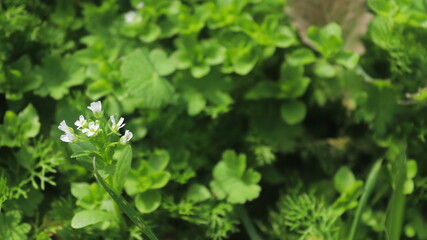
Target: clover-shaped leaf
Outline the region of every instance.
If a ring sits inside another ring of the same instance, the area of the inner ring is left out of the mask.
[[[220,199],[226,199],[229,203],[242,204],[258,197],[261,190],[260,186],[257,183],[261,180],[261,175],[257,172],[251,169],[246,169],[246,156],[242,154],[238,155],[233,151],[227,150],[222,154],[222,159],[214,168],[213,172],[214,180],[210,184],[214,195]]]

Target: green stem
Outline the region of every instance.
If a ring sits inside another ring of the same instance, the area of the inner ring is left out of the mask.
[[[248,214],[245,208],[241,205],[237,205],[236,208],[237,215],[240,217],[242,221],[247,233],[249,236],[251,240],[262,240],[262,239],[258,233],[251,220],[250,219]]]

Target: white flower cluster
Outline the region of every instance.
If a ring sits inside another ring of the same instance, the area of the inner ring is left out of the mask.
[[[143,19],[141,15],[136,11],[129,11],[124,15],[125,23],[130,24],[136,24],[142,22]],[[144,2],[139,2],[136,6],[136,8],[138,11],[142,9],[144,6]]]
[[[85,119],[83,115],[80,115],[79,119],[75,123],[78,129],[88,137],[96,136],[100,128],[99,120],[93,121],[89,120],[89,121]],[[67,126],[67,125],[64,119],[58,127],[58,128],[65,133],[59,138],[65,142],[77,142],[77,137],[74,133],[73,129]],[[94,102],[90,104],[87,108],[92,111],[96,118],[101,118],[103,114],[101,101],[97,101],[99,102]],[[110,128],[113,133],[118,133],[119,129],[125,126],[124,119],[122,116],[116,124],[115,116],[110,116],[111,125]],[[120,139],[120,144],[126,144],[133,136],[132,132],[126,130],[124,135]]]

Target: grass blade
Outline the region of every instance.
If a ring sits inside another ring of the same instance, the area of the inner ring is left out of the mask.
[[[100,175],[97,170],[95,158],[93,158],[93,164],[94,172],[96,179],[98,182],[105,190],[116,203],[119,206],[120,210],[124,212],[142,231],[150,240],[158,240],[154,233],[153,233],[149,227],[142,219],[139,215],[139,213],[120,195],[116,194],[112,188],[106,183]]]
[[[349,235],[348,240],[352,240],[354,239],[358,224],[360,221],[361,216],[364,209],[366,205],[370,195],[372,192],[375,186],[379,172],[380,168],[381,170],[382,160],[378,160],[373,166],[371,169],[367,179],[365,187],[358,206],[355,217],[352,223],[351,230]]]
[[[405,201],[404,188],[404,183],[406,179],[406,164],[407,162],[405,153],[404,152],[397,158],[397,163],[393,166],[394,176],[394,185],[395,187],[387,210],[386,223],[386,233],[387,239],[392,240],[399,240],[401,233],[404,214]]]
[[[241,219],[245,228],[247,233],[249,236],[251,240],[262,240],[255,227],[250,219],[246,209],[242,206],[238,205],[237,207],[236,205],[236,210],[237,214]]]

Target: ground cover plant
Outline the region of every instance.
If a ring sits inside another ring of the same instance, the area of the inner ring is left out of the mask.
[[[176,239],[369,240],[427,239],[427,175],[426,170],[427,32],[427,1],[391,0],[304,0],[175,0],[171,1],[139,0],[119,1],[115,0],[2,0],[0,7],[0,239],[11,240],[34,239]]]

